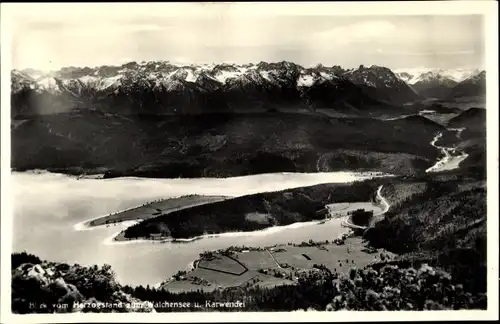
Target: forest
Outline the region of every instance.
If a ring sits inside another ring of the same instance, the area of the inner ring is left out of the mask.
[[[357,209],[359,210],[354,210],[350,215],[352,223],[358,225],[365,226],[369,225],[370,222],[373,216],[373,211],[366,211],[363,209]]]
[[[419,253],[426,256],[427,261],[445,268],[472,290],[484,293],[486,286],[486,191],[483,182],[463,182],[459,180],[440,181],[429,180],[425,192],[413,194],[405,200],[391,206],[384,219],[365,231],[364,237],[373,247],[383,247],[392,252],[409,256],[413,253]]]

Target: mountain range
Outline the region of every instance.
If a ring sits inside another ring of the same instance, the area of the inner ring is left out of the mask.
[[[80,67],[66,67],[54,72],[46,73],[32,69],[16,70],[11,71],[12,117],[62,112],[77,109],[95,109],[105,112],[128,114],[175,114],[217,112],[256,112],[280,110],[303,110],[308,111],[325,110],[338,114],[370,116],[398,111],[403,104],[431,97],[450,97],[480,95],[484,92],[485,71],[459,71],[454,74],[450,71],[429,71],[417,75],[414,71],[393,71],[387,68],[373,65],[368,68],[362,65],[354,69],[344,69],[339,66],[326,67],[322,65],[306,68],[290,62],[247,64],[176,65],[166,61],[132,62],[118,66]]]
[[[441,69],[404,69],[400,70],[395,70],[396,75],[408,84],[418,93],[423,96],[428,98],[447,99],[452,99],[460,97],[473,96],[477,96],[485,93],[485,72],[478,69],[453,69],[449,70]]]

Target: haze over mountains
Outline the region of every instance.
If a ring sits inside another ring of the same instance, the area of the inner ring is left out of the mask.
[[[340,114],[373,116],[398,111],[406,103],[432,98],[454,98],[484,95],[485,72],[473,69],[441,70],[398,70],[394,72],[387,68],[373,65],[369,67],[362,65],[355,69],[344,69],[339,66],[326,67],[321,64],[308,68],[289,62],[246,64],[177,65],[166,61],[151,61],[139,63],[132,62],[118,66],[101,66],[92,68],[67,67],[55,72],[46,73],[32,69],[12,70],[12,116],[25,116],[69,111],[75,109],[97,109],[101,111],[125,114],[163,114],[229,112],[259,112],[273,110],[303,110],[307,111],[326,110]]]

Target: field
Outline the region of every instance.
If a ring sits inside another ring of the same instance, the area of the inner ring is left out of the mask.
[[[246,252],[240,253],[236,255],[238,260],[244,264],[249,270],[268,269],[278,268],[278,266],[268,251],[250,251]]]
[[[221,196],[207,196],[192,195],[152,202],[138,207],[121,212],[109,215],[89,221],[86,225],[92,227],[115,223],[132,220],[143,220],[157,217],[169,212],[198,205],[222,200],[227,197]]]
[[[230,274],[208,269],[197,268],[191,272],[187,276],[187,278],[201,278],[210,282],[214,284],[219,287],[229,288],[230,287],[238,287],[242,285],[253,278],[259,274],[255,271],[246,271],[239,275]]]
[[[314,246],[279,245],[261,250],[244,250],[237,252],[231,251],[229,256],[214,253],[212,257],[201,257],[195,269],[180,277],[164,284],[162,288],[170,292],[193,291],[199,290],[210,291],[219,288],[246,288],[254,286],[267,287],[296,284],[298,279],[306,272],[315,271],[315,266],[323,265],[332,272],[346,272],[353,267],[362,268],[371,263],[380,260],[381,253],[392,259],[393,254],[382,249],[377,251],[367,249],[361,239],[357,237],[346,238],[345,244],[339,245],[332,243],[320,243]]]
[[[354,202],[352,203],[337,203],[326,205],[326,209],[327,208],[331,217],[336,218],[347,216],[348,212],[354,211],[358,209],[363,209],[366,211],[373,211],[374,215],[382,213],[382,208],[379,206],[377,206],[370,202]]]
[[[217,289],[234,288],[238,287],[243,288],[256,284],[259,280],[262,281],[262,277],[261,274],[255,271],[247,271],[240,275],[234,275],[206,269],[197,268],[179,280],[173,280],[163,285],[162,288],[171,292],[191,291],[195,290],[210,291]],[[280,282],[275,280],[278,285]]]
[[[280,264],[287,264],[294,269],[312,269],[314,265],[323,265],[333,272],[346,272],[352,267],[362,268],[372,262],[380,256],[380,251],[386,254],[389,252],[381,250],[377,253],[369,253],[366,249],[361,239],[357,238],[348,238],[344,245],[337,245],[333,243],[325,244],[318,246],[285,246],[285,251],[277,252],[273,252],[273,254]]]
[[[230,257],[217,254],[210,258],[205,258],[199,261],[197,265],[198,268],[203,269],[240,276],[241,275],[248,270],[241,262]]]

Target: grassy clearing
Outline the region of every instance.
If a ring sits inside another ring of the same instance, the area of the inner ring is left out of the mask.
[[[240,275],[234,275],[217,271],[199,268],[197,268],[191,272],[185,277],[194,279],[201,278],[222,288],[234,287],[238,287],[248,281],[257,276],[258,273],[255,271],[247,271]]]
[[[375,215],[382,212],[382,208],[379,206],[377,206],[370,202],[356,202],[352,203],[340,203],[330,204],[326,206],[329,211],[331,217],[336,218],[347,216],[349,212],[351,212],[359,209],[363,209],[366,211],[372,211]]]
[[[318,246],[306,246],[302,247],[294,246],[286,246],[284,251],[276,252],[272,252],[274,256],[280,264],[288,264],[294,269],[313,269],[313,266],[321,264],[325,266],[332,272],[345,272],[353,267],[362,268],[380,257],[380,253],[394,256],[383,249],[375,253],[369,253],[366,249],[361,239],[352,237],[346,240],[344,245],[338,245],[330,243]],[[305,253],[311,260],[304,257]]]
[[[132,220],[143,220],[157,217],[169,212],[183,208],[185,208],[196,205],[218,201],[225,199],[227,197],[221,196],[207,196],[192,195],[175,198],[173,198],[147,203],[141,206],[118,213],[112,214],[96,219],[90,221],[86,224],[92,227]]]
[[[271,256],[268,251],[249,251],[247,252],[239,253],[234,256],[250,270],[267,269],[279,268],[274,260]]]

